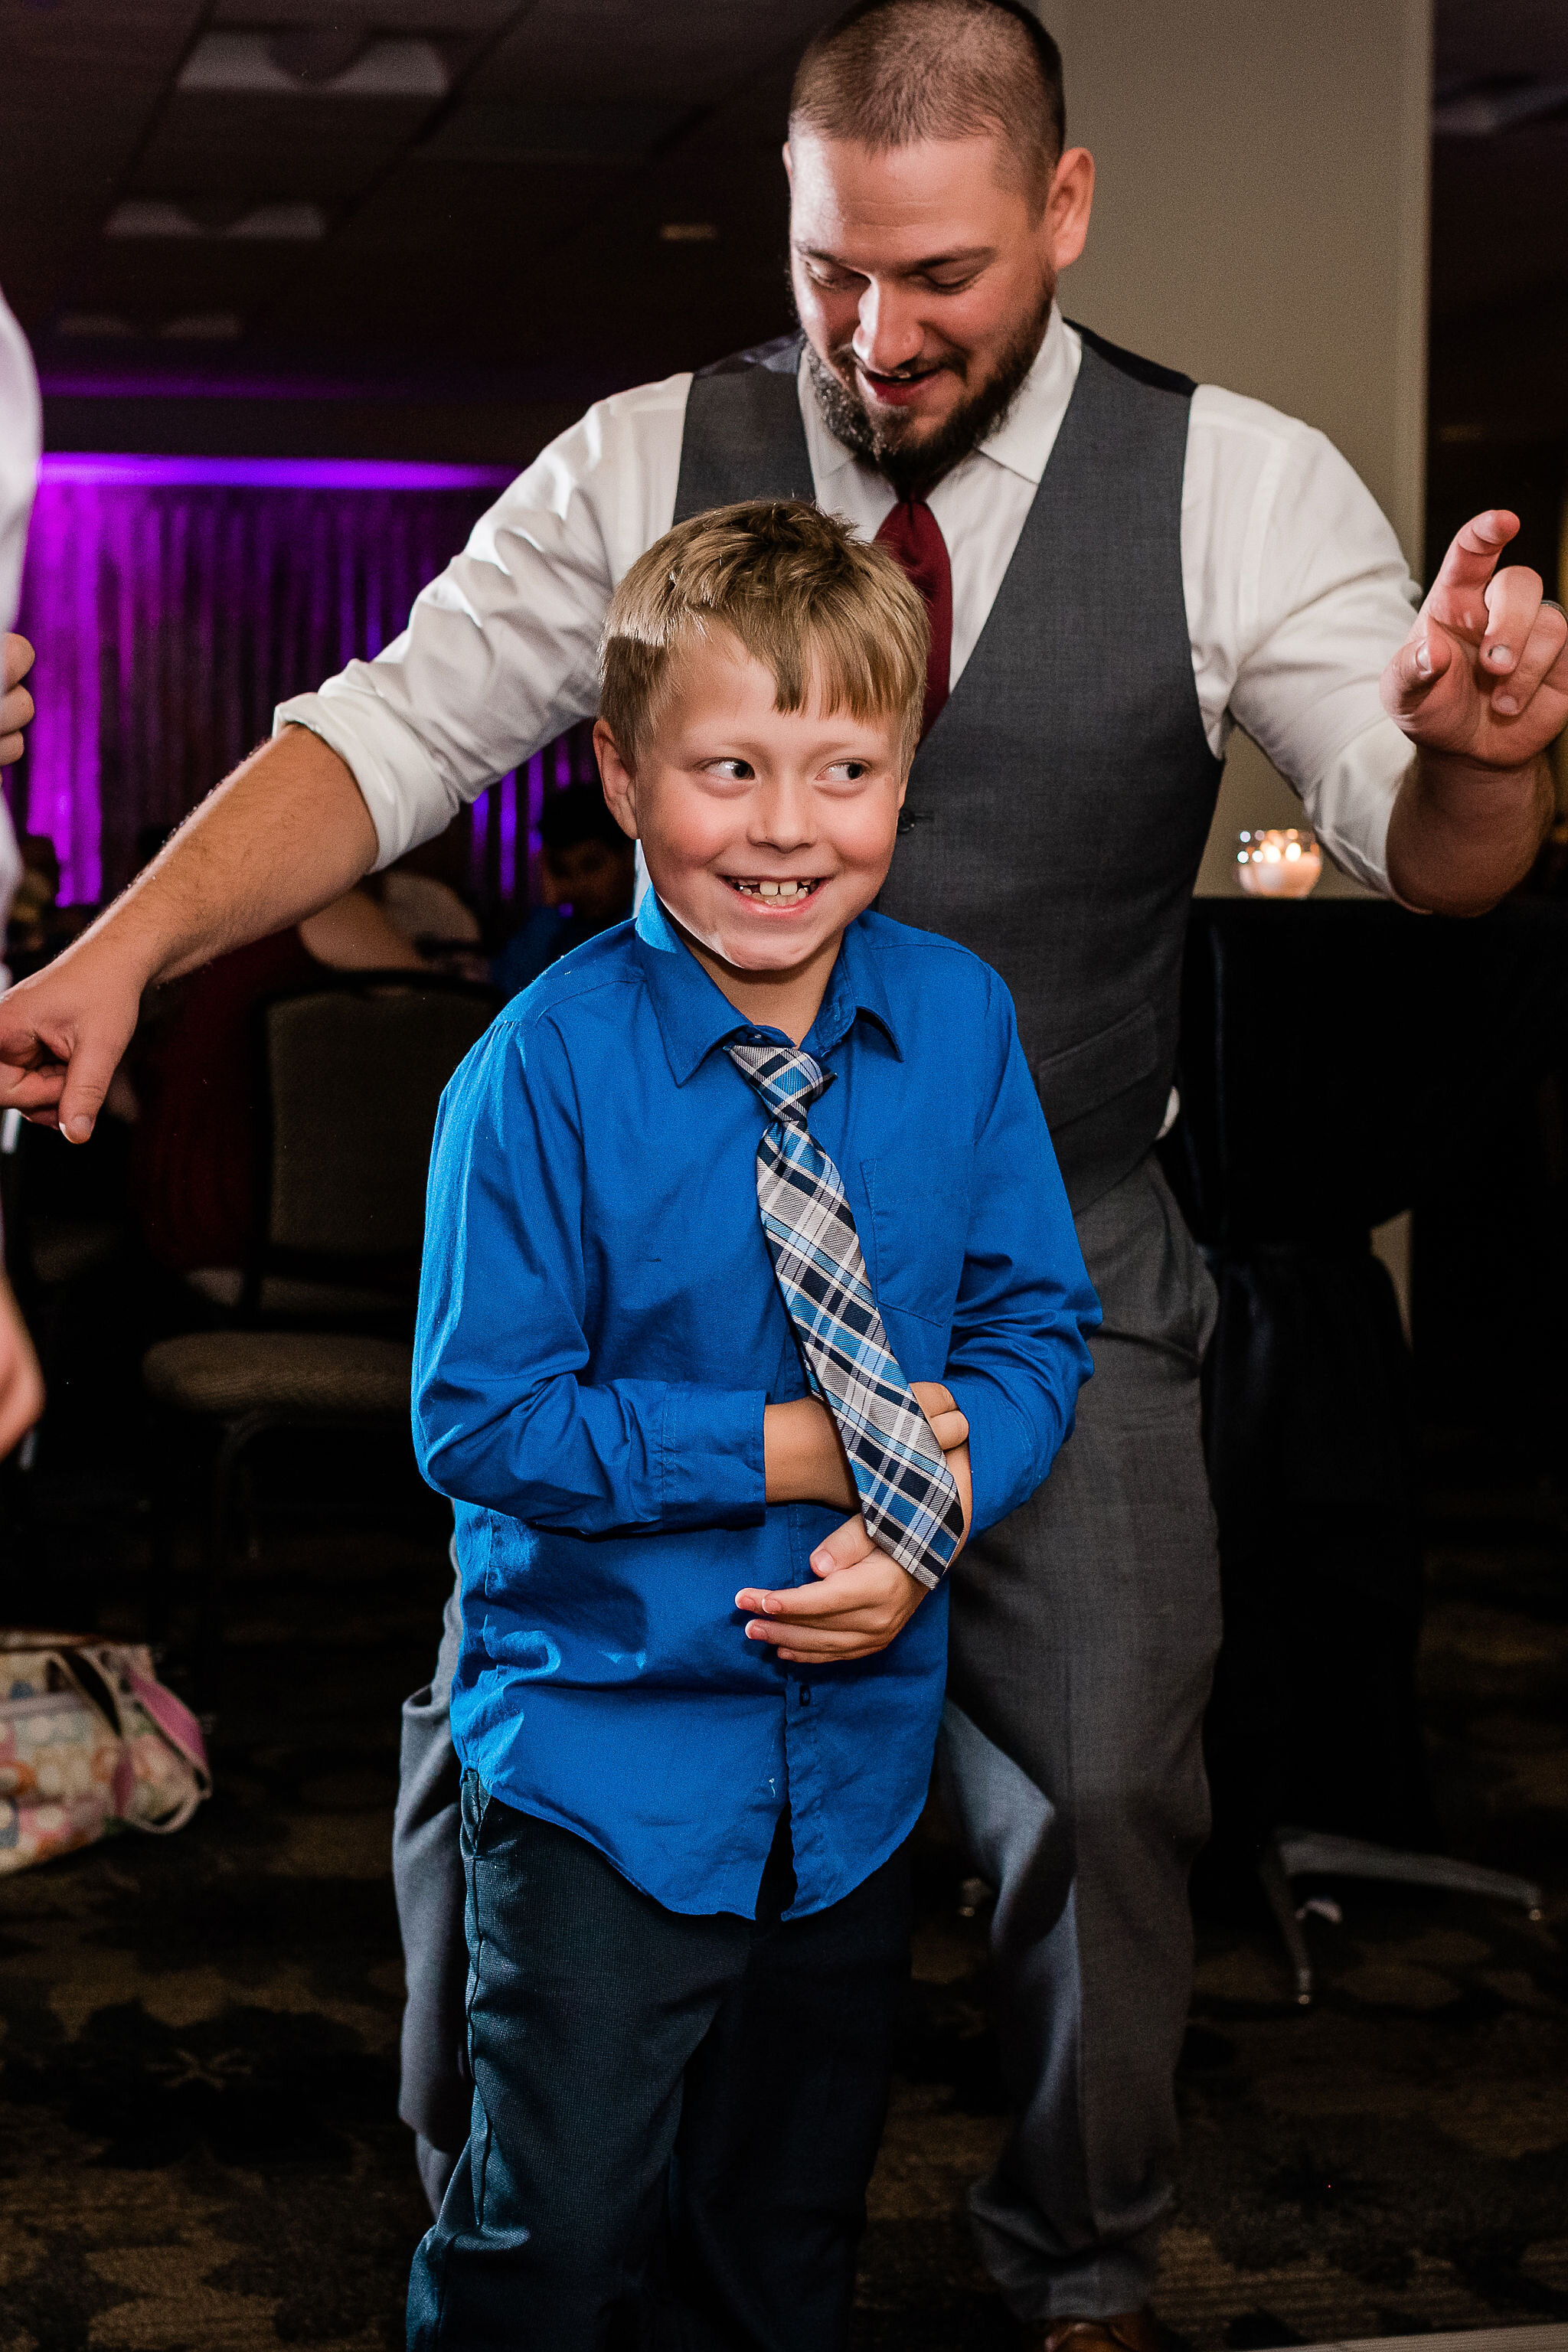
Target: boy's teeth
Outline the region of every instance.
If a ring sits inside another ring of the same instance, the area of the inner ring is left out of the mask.
[[[792,880],[779,881],[764,879],[757,882],[741,882],[736,886],[744,895],[752,895],[786,903],[792,902],[799,897],[808,894],[812,885],[807,881]]]

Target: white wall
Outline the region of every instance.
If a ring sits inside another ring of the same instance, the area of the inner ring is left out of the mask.
[[[1065,54],[1068,140],[1095,152],[1100,181],[1089,248],[1061,289],[1066,313],[1151,358],[1268,402],[1322,428],[1357,467],[1392,519],[1414,569],[1419,572],[1425,439],[1431,0],[1035,0]],[[1244,824],[1297,822],[1300,803],[1253,745],[1235,736],[1199,890],[1235,892],[1235,835]],[[1329,868],[1319,893],[1357,889]]]

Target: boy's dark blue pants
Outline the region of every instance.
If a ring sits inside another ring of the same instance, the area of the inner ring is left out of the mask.
[[[906,1851],[827,1911],[781,1925],[794,1889],[785,1818],[763,1878],[759,1918],[672,1914],[631,1885],[592,1845],[490,1797],[468,1771],[462,1799],[474,2100],[470,2139],[413,2267],[407,2323],[412,2352],[833,2352],[846,2341],[863,2204],[887,2106],[893,2030],[908,1969],[910,1897]]]

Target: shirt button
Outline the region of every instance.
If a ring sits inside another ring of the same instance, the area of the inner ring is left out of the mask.
[[[811,1699],[811,1685],[807,1683],[802,1683],[799,1686],[799,1698],[801,1706],[809,1706]]]

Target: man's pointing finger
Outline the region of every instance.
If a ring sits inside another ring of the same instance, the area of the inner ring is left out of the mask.
[[[1519,517],[1508,509],[1489,509],[1471,519],[1464,524],[1450,543],[1426,599],[1427,607],[1444,597],[1473,597],[1487,588],[1503,551],[1521,529]]]

